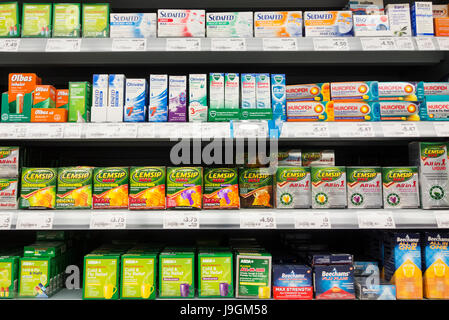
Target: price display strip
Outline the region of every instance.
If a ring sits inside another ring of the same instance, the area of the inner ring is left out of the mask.
[[[93,211],[91,215],[90,224],[90,229],[126,229],[127,216],[126,212],[110,212],[112,213],[97,212]]]
[[[166,51],[201,51],[201,39],[197,38],[167,38],[166,41]]]
[[[449,229],[449,213],[443,213],[435,212],[435,216],[438,228],[447,229]]]
[[[391,211],[387,211],[381,210],[374,211],[368,209],[361,211],[357,211],[358,225],[360,229],[395,229],[396,227],[393,215]]]
[[[392,37],[361,37],[360,40],[364,51],[392,51],[397,49],[396,47],[396,43]]]
[[[349,44],[347,39],[343,38],[314,38],[313,40],[314,50],[317,51],[349,51]]]
[[[220,123],[216,122],[218,123],[202,123],[201,126],[201,137],[204,138],[221,138],[226,139],[231,137],[230,130],[230,124],[228,123]]]
[[[355,123],[348,122],[338,128],[340,137],[344,138],[347,137],[351,138],[356,137],[366,138],[375,136],[375,131],[373,125],[370,123],[365,122]]]
[[[20,39],[0,39],[0,52],[18,52],[20,44]]]
[[[268,125],[267,121],[235,121],[232,123],[233,127],[233,138],[268,138]]]
[[[200,225],[199,211],[192,211],[190,212],[163,212],[163,229],[199,229]]]
[[[295,225],[295,229],[330,229],[332,228],[330,216],[329,212],[315,213],[310,213],[302,212],[296,214],[294,220]]]
[[[240,229],[276,229],[277,225],[276,220],[274,213],[256,213],[240,212]]]
[[[0,230],[7,230],[11,229],[12,217],[12,211],[3,211],[1,212],[0,213]]]
[[[419,137],[420,135],[419,131],[417,127],[416,123],[410,122],[383,122],[382,124],[382,128],[384,137]]]
[[[264,38],[263,41],[263,50],[266,51],[297,51],[298,49],[297,40],[294,38]]]
[[[438,137],[449,137],[449,123],[443,122],[434,122],[433,124],[435,132]]]
[[[423,51],[435,51],[436,49],[432,37],[415,37],[416,45],[417,43],[418,50]]]
[[[329,138],[330,136],[329,123],[311,123],[305,122],[303,123],[284,123],[282,131],[284,137],[284,131],[287,137],[296,138]]]
[[[133,51],[131,52],[138,51],[146,51],[147,44],[146,39],[139,39],[133,38],[129,39],[115,38],[112,41],[112,51],[120,52]]]
[[[80,52],[81,50],[81,39],[59,38],[52,38],[47,40],[46,45],[45,51],[48,52]]]
[[[242,38],[212,38],[211,43],[211,51],[246,51],[247,49],[246,40]]]
[[[47,230],[53,228],[54,216],[54,212],[51,210],[38,210],[40,211],[32,210],[24,210],[18,212],[18,216],[16,225],[16,229],[21,230]]]

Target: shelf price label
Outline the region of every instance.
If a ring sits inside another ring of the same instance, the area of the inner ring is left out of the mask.
[[[276,229],[277,226],[276,221],[276,216],[272,213],[240,213],[240,229]]]
[[[436,212],[435,215],[436,220],[438,229],[439,228],[446,229],[449,229],[449,214],[447,213],[440,213]]]
[[[63,135],[65,139],[80,139],[82,136],[82,124],[72,123],[66,123],[64,126],[64,131]]]
[[[155,133],[155,129],[153,124],[151,123],[142,123],[138,125],[137,137],[140,138],[153,138]]]
[[[417,43],[418,50],[423,51],[435,51],[436,49],[433,41],[433,37],[415,37],[416,45]]]
[[[247,50],[246,41],[244,38],[212,38],[211,43],[211,51],[245,51]]]
[[[395,229],[396,227],[392,212],[390,211],[371,211],[369,209],[357,212],[358,221],[358,225],[360,229]]]
[[[394,37],[395,45],[397,50],[408,51],[413,51],[414,49],[414,45],[412,40],[411,37]]]
[[[267,121],[234,121],[232,124],[232,132],[234,138],[268,138],[268,125]]]
[[[391,37],[361,37],[360,40],[364,51],[373,51],[396,50],[396,44],[393,38]]]
[[[228,123],[220,123],[216,122],[218,123],[202,123],[201,126],[201,137],[204,138],[230,138],[230,124]]]
[[[297,51],[298,47],[297,46],[297,40],[294,38],[264,38],[263,41],[263,50],[266,51]]]
[[[314,38],[313,40],[314,50],[317,51],[349,51],[349,44],[347,39],[343,38]]]
[[[384,122],[386,123],[382,123],[382,128],[384,136],[385,137],[419,137],[419,131],[415,123],[411,122]]]
[[[12,216],[12,212],[4,211],[5,212],[0,212],[0,230],[7,230],[11,229]]]
[[[54,212],[50,210],[40,211],[34,211],[28,210],[23,212],[19,211],[17,220],[16,229],[21,230],[44,230],[53,228],[54,216]]]
[[[316,213],[310,213],[302,212],[296,214],[294,218],[295,229],[331,229],[332,225],[331,224],[330,216],[328,212]]]
[[[126,229],[127,216],[126,213],[110,213],[96,212],[91,213],[90,225],[90,229]]]
[[[348,122],[343,125],[344,126],[339,126],[339,133],[340,137],[344,138],[347,137],[374,137],[375,133],[373,125],[370,123],[352,123]]]
[[[63,138],[64,134],[64,129],[63,125],[59,124],[30,124],[26,129],[26,136],[27,138],[38,139],[52,139]]]
[[[81,39],[59,38],[51,38],[47,40],[46,45],[45,51],[48,52],[80,52],[81,50]]]
[[[330,137],[330,132],[328,123],[310,123],[306,122],[298,124],[296,123],[291,123],[287,122],[283,124],[282,135],[283,137],[292,138],[326,138]]]
[[[201,49],[201,39],[199,38],[167,38],[166,41],[166,51],[200,51]]]
[[[199,229],[200,225],[199,213],[194,211],[190,212],[179,212],[181,213],[173,212],[165,212],[163,215],[163,229]]]
[[[147,44],[146,39],[133,38],[127,39],[118,38],[114,38],[112,41],[112,51],[120,52],[135,51],[145,51],[147,46]]]
[[[0,52],[18,52],[18,51],[20,44],[20,39],[0,39]]]
[[[17,133],[17,126],[14,124],[6,124],[2,123],[0,126],[0,139],[18,138]]]
[[[449,137],[449,123],[443,122],[435,122],[433,124],[435,132],[438,137]]]
[[[443,51],[449,51],[449,38],[439,37],[437,39],[436,37],[439,47],[439,49]]]

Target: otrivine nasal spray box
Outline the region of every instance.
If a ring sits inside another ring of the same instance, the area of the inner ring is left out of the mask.
[[[146,118],[147,100],[148,92],[148,88],[146,79],[142,78],[138,79],[126,79],[126,88],[124,114],[124,122],[145,122]]]
[[[207,121],[207,74],[190,74],[189,77],[189,121],[192,122],[198,121],[203,122]]]
[[[24,3],[22,13],[22,37],[30,37],[47,38],[51,36],[51,30],[52,4],[48,3],[39,4],[29,3]]]
[[[423,2],[417,1],[412,5],[411,12],[411,19],[413,34],[415,36],[434,36],[433,19],[432,2]]]
[[[205,37],[205,10],[187,10],[165,9],[158,9],[158,37]]]
[[[254,12],[254,21],[255,37],[261,37],[265,38],[276,37],[302,37],[303,33],[303,17],[301,11],[273,11],[269,12]]]
[[[243,74],[241,74],[241,108],[245,109],[246,108],[256,108],[256,81],[255,74],[247,73]]]
[[[156,38],[156,32],[157,18],[156,13],[114,13],[110,15],[110,38]]]
[[[149,81],[149,91],[150,89],[149,97],[149,101],[148,122],[166,122],[168,118],[168,76],[165,74],[151,74]]]
[[[256,105],[258,109],[267,109],[271,108],[271,101],[270,78],[270,74],[260,73],[256,75]]]
[[[357,81],[353,82],[335,82],[331,83],[330,98],[335,101],[339,100],[346,101],[373,101],[378,100],[379,96],[378,87],[377,81]]]
[[[353,36],[353,16],[351,11],[305,11],[304,15],[305,37],[336,37]]]
[[[286,83],[285,85],[286,79],[285,74],[271,74],[271,91],[272,107],[273,113],[282,115],[282,119],[286,121]]]
[[[212,109],[220,109],[224,108],[225,84],[224,73],[210,73],[209,78],[209,88],[210,100],[209,107]]]
[[[187,118],[187,92],[186,94],[187,86],[187,80],[186,76],[169,76],[169,96],[168,119],[169,122],[186,122]]]
[[[121,74],[110,74],[109,76],[108,93],[108,105],[109,107],[118,108],[123,108],[124,104],[125,96],[125,75]]]
[[[19,7],[18,2],[5,2],[0,5],[0,11],[2,14],[3,19],[0,19],[0,37],[8,37],[6,38],[15,37],[19,37],[20,32]]]
[[[404,3],[400,4],[388,4],[386,7],[386,14],[388,15],[390,28],[394,36],[412,36],[411,20],[410,15],[410,8],[409,3]]]
[[[240,86],[239,74],[237,73],[226,73],[225,76],[225,108],[228,109],[237,109],[239,108],[240,100],[240,90],[239,86]]]
[[[425,232],[422,240],[423,250],[424,285],[424,297],[428,299],[449,299],[449,233],[445,232]]]
[[[94,74],[93,76],[92,89],[92,107],[107,107],[108,105],[108,88],[109,78],[108,74]]]
[[[310,84],[288,85],[286,87],[286,94],[287,100],[298,101],[330,101],[330,83],[313,83],[315,84]]]
[[[213,13],[207,13],[206,23],[207,29],[207,37],[218,38],[229,38],[234,37],[249,38],[253,38],[253,12],[215,12]]]

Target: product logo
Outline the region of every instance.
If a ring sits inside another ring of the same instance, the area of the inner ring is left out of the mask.
[[[351,180],[360,182],[362,181],[364,182],[372,180],[377,177],[377,172],[373,169],[368,168],[364,168],[362,169],[357,169],[352,172],[350,176]]]
[[[5,182],[0,182],[0,190],[4,190],[8,188],[10,186],[11,182],[7,181]]]
[[[132,175],[132,179],[137,182],[141,183],[146,182],[155,182],[159,180],[163,177],[164,173],[162,169],[156,168],[139,168],[134,171]]]
[[[113,15],[113,20],[115,20],[115,22],[138,22],[140,19],[141,18],[137,15]]]
[[[443,148],[441,147],[426,147],[423,151],[424,156],[425,156],[429,158],[435,158],[440,157],[440,156],[445,154],[446,152],[447,151]]]
[[[100,183],[114,183],[118,182],[127,176],[127,169],[123,168],[109,168],[101,170],[95,175],[95,180]]]
[[[181,168],[171,171],[169,177],[170,181],[177,183],[182,182],[186,182],[190,180],[197,179],[195,178],[199,177],[200,172],[198,170],[191,168]]]
[[[353,193],[355,194],[352,194],[350,199],[352,204],[356,206],[359,206],[363,204],[364,200],[364,198],[362,194],[358,193]]]
[[[232,170],[228,169],[221,169],[219,170],[212,170],[208,172],[205,178],[206,181],[212,183],[221,183],[228,182],[235,178],[236,176],[236,172]]]
[[[399,205],[401,201],[399,195],[395,193],[392,193],[387,196],[387,203],[391,206],[397,206]]]
[[[409,169],[403,168],[405,169],[400,169],[392,170],[387,173],[386,178],[388,182],[392,181],[393,182],[401,182],[406,181],[410,179],[414,176],[415,173]]]
[[[211,14],[207,16],[210,21],[233,21],[235,20],[235,16],[233,15],[217,15]]]
[[[333,19],[333,14],[329,13],[318,13],[308,12],[306,15],[306,19],[309,20],[328,20]]]
[[[63,171],[59,173],[59,180],[62,182],[67,183],[71,183],[82,182],[86,180],[91,176],[90,172],[86,171],[86,169],[69,169]]]
[[[46,183],[53,179],[55,177],[55,173],[51,170],[47,169],[33,169],[26,172],[23,177],[24,182],[29,183]]]
[[[333,181],[339,179],[343,172],[340,170],[336,168],[335,169],[329,168],[327,169],[321,169],[316,173],[316,177],[320,180],[327,181]]]
[[[11,77],[11,81],[24,82],[28,82],[32,81],[33,76],[26,76],[22,74],[13,74]]]
[[[437,185],[438,186],[432,186],[429,191],[429,193],[430,197],[434,200],[440,200],[444,198],[445,193],[442,187]]]
[[[159,14],[161,18],[176,18],[181,19],[186,17],[187,15],[187,13],[185,12],[173,12],[159,11]]]
[[[242,179],[244,182],[253,183],[258,183],[262,184],[271,178],[271,177],[272,176],[267,173],[262,172],[258,169],[253,169],[255,170],[245,170]]]
[[[286,169],[281,171],[280,175],[277,176],[282,180],[287,181],[296,181],[304,179],[308,173],[308,172],[300,170],[294,169]]]
[[[349,277],[350,273],[351,272],[338,272],[334,267],[333,271],[329,272],[325,271],[322,271],[322,276],[323,278],[328,277],[334,277],[332,278],[339,277]]]
[[[257,14],[257,20],[281,20],[283,19],[283,15],[281,14],[266,14],[261,13]]]
[[[11,150],[0,150],[0,159],[8,157],[11,153]]]
[[[417,110],[417,105],[409,103],[410,104],[397,102],[395,103],[381,103],[381,110],[384,111],[389,111],[393,110],[400,111],[406,111],[409,113],[415,113]]]
[[[324,192],[320,192],[316,194],[314,199],[316,204],[322,205],[326,205],[328,202],[328,198],[327,194],[323,193]]]

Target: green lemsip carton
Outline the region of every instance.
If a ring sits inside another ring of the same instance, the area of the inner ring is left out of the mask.
[[[19,208],[24,209],[33,208],[37,209],[48,208],[55,208],[56,188],[56,183],[57,173],[55,168],[22,168],[21,188],[19,202]]]
[[[240,202],[242,208],[273,208],[273,175],[270,173],[269,168],[240,168],[239,173],[239,184]]]
[[[166,175],[166,171],[165,167],[130,167],[129,200],[129,209],[165,209],[166,207],[165,189]]]
[[[93,167],[63,167],[58,169],[57,193],[56,198],[56,209],[88,209],[92,207],[92,179]]]
[[[215,249],[203,250],[198,253],[198,272],[199,296],[200,298],[225,297],[234,297],[233,278],[233,253]]]
[[[24,257],[20,258],[19,273],[19,297],[34,297],[45,298],[50,296],[55,292],[51,284],[50,286],[50,281],[54,276],[54,266],[55,268],[54,258],[46,257]]]
[[[53,6],[53,37],[80,37],[81,19],[80,20],[81,8],[79,3],[54,3]]]
[[[312,167],[311,170],[312,192],[312,208],[345,208],[347,204],[346,171],[345,167],[338,166],[336,167]]]
[[[265,298],[267,299],[271,297],[271,285],[272,263],[272,259],[271,254],[260,250],[242,250],[236,252],[236,298]]]
[[[120,299],[156,299],[156,281],[157,259],[157,253],[151,252],[143,252],[141,253],[128,253],[122,256],[121,265],[120,292]]]
[[[418,208],[420,205],[420,199],[418,177],[418,167],[383,167],[382,170],[383,196],[383,204],[385,209],[391,209],[396,208],[400,209],[409,208]]]
[[[83,299],[112,300],[117,300],[119,297],[119,283],[120,261],[120,254],[89,254],[84,257],[83,294]]]
[[[203,168],[199,167],[167,167],[167,208],[194,208],[201,209],[202,205],[202,196],[203,174]]]
[[[91,96],[91,84],[88,82],[69,82],[69,115],[68,122],[86,122],[90,121],[90,112],[92,99]]]
[[[52,4],[48,3],[41,4],[33,3],[23,3],[22,20],[22,37],[30,37],[47,38],[51,36],[51,32]]]
[[[0,255],[0,299],[10,299],[15,297],[17,292],[18,284],[18,277],[19,261],[20,257],[13,255]]]
[[[19,11],[18,2],[6,2],[4,3],[0,3],[0,14],[2,18],[0,20],[0,37],[5,37],[9,38],[14,37],[19,37],[20,33],[19,15]]]
[[[128,193],[129,171],[128,167],[106,167],[104,168],[100,167],[94,169],[93,184],[93,209],[121,209],[128,208]]]
[[[238,182],[238,173],[237,168],[206,168],[204,175],[204,186],[203,209],[239,209],[240,205]]]
[[[83,37],[98,38],[105,38],[109,37],[109,3],[101,3],[99,4],[83,4],[82,11],[82,25]]]
[[[193,298],[195,295],[195,272],[194,268],[195,262],[195,252],[191,250],[172,249],[168,248],[159,254],[159,298]]]

